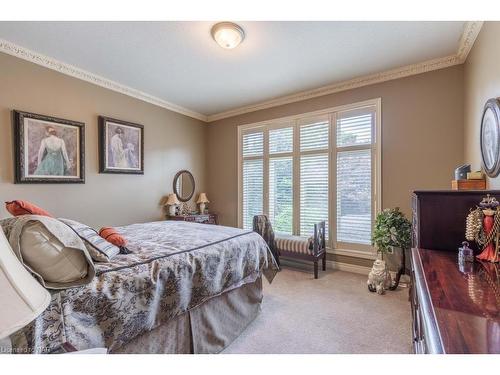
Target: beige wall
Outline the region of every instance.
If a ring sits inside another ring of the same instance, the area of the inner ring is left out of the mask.
[[[208,193],[211,200],[211,208],[221,214],[221,223],[228,225],[237,225],[237,126],[321,109],[382,97],[382,207],[391,207],[400,206],[406,214],[410,215],[410,191],[417,189],[449,189],[454,168],[464,161],[463,146],[463,65],[449,68],[333,94],[263,110],[217,121],[210,124],[208,130]]]
[[[474,170],[478,170],[481,166],[481,158],[479,137],[481,118],[484,105],[489,98],[500,97],[500,44],[499,40],[500,32],[500,22],[486,22],[483,27],[466,61],[464,72],[464,91],[465,95],[464,108],[465,135],[464,139],[465,161],[470,164]],[[489,179],[489,188],[494,189],[500,189],[500,176],[493,179]]]
[[[206,188],[205,164],[206,124],[202,122],[82,81],[4,54],[0,54],[0,202],[26,198],[60,217],[69,217],[97,227],[105,225],[118,225],[161,219],[162,213],[159,203],[163,196],[172,191],[172,179],[179,169],[190,169],[195,176],[198,192]],[[13,159],[11,113],[12,108],[84,122],[86,141],[86,184],[13,184]],[[145,175],[98,174],[97,115],[104,115],[142,124],[145,128]],[[0,218],[10,216],[0,204]]]

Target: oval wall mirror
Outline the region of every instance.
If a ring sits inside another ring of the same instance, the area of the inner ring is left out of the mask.
[[[194,193],[195,189],[195,181],[193,175],[187,170],[181,170],[175,175],[173,183],[173,188],[176,195],[179,201],[184,202],[189,201],[192,197]]]

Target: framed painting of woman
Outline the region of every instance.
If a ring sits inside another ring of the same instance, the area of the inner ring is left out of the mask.
[[[144,174],[144,129],[143,125],[138,124],[102,116],[99,116],[98,122],[99,126],[99,151],[100,173],[131,174]]]
[[[13,110],[14,130],[15,166],[15,183],[85,183],[85,154],[84,123],[37,114],[19,111]]]

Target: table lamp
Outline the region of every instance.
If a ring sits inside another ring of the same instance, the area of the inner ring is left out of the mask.
[[[50,303],[51,297],[48,291],[39,284],[36,280],[23,266],[14,253],[4,233],[0,227],[0,301],[2,301],[2,307],[0,310],[0,340],[4,339],[29,323],[42,313]]]
[[[206,195],[206,193],[200,193],[199,197],[196,203],[200,205],[199,206],[200,214],[204,214],[205,210],[206,203],[210,203]]]
[[[176,216],[176,211],[175,213],[176,206],[180,204],[180,203],[175,193],[169,195],[165,204],[169,206],[169,215],[172,216]]]

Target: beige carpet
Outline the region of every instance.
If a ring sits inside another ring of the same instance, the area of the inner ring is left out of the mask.
[[[411,353],[411,319],[407,288],[401,288],[393,292],[389,291],[383,296],[368,292],[366,285],[366,276],[340,271],[329,270],[321,273],[319,279],[313,280],[312,273],[286,267],[278,273],[271,286],[264,280],[264,299],[262,312],[233,343],[222,352],[223,354],[270,353]]]

